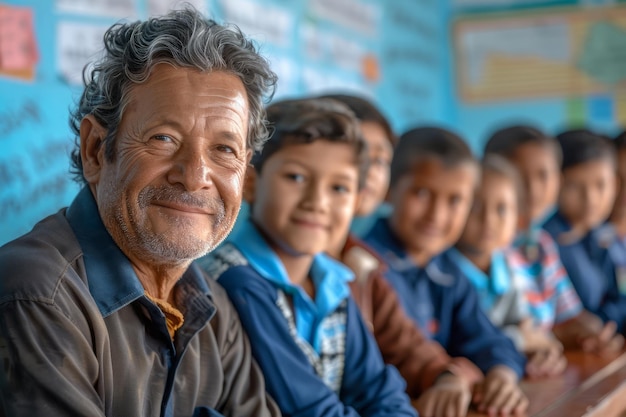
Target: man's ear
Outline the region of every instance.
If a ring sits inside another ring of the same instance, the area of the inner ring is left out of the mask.
[[[256,169],[252,165],[248,164],[244,180],[243,195],[244,200],[249,204],[252,205],[254,201],[255,197],[256,184],[257,176]]]
[[[106,130],[96,119],[93,115],[87,115],[82,120],[80,126],[80,151],[83,169],[83,175],[89,184],[94,184],[98,183],[102,166],[104,162],[104,140],[106,137]]]

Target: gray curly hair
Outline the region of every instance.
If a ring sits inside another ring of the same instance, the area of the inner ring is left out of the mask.
[[[269,64],[258,52],[256,45],[235,26],[220,25],[191,7],[181,10],[173,11],[166,15],[132,23],[118,23],[109,28],[104,36],[104,56],[95,64],[89,74],[84,70],[83,76],[85,88],[77,105],[70,115],[70,125],[75,136],[75,146],[71,154],[71,171],[78,182],[85,183],[80,152],[80,123],[86,115],[92,114],[107,131],[105,141],[105,157],[111,162],[114,158],[117,129],[128,101],[129,90],[135,85],[146,82],[156,64],[167,63],[180,67],[194,68],[204,71],[226,71],[239,77],[246,88],[249,108],[248,147],[254,150],[259,150],[268,137],[263,101],[270,100],[274,93],[277,79]]]

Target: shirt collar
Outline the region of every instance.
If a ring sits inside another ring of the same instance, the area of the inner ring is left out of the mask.
[[[497,251],[492,254],[489,275],[481,270],[465,256],[455,248],[451,248],[449,252],[450,257],[458,266],[463,274],[479,289],[487,289],[494,294],[501,295],[505,293],[509,290],[510,282],[509,272],[503,252]]]
[[[399,239],[395,236],[390,227],[388,218],[379,218],[375,223],[372,229],[365,240],[375,240],[379,246],[386,248],[388,252],[392,253],[398,257],[403,258],[407,257],[407,255],[403,245]]]
[[[96,202],[89,187],[84,187],[78,194],[67,211],[67,219],[75,234],[83,252],[83,257],[87,273],[89,290],[103,317],[107,317],[123,307],[143,296],[145,291],[128,259],[113,240],[103,223],[100,216]],[[187,270],[180,282],[193,287],[204,294],[210,295],[210,290],[200,271],[192,263],[192,267]]]
[[[546,229],[554,236],[557,243],[567,246],[581,244],[589,251],[593,252],[597,249],[605,249],[611,246],[616,241],[616,235],[614,229],[610,223],[605,223],[593,229],[584,235],[576,238],[564,244],[560,241],[559,236],[572,230],[571,225],[560,212],[556,212],[545,224]]]
[[[429,279],[441,285],[448,286],[454,284],[454,277],[446,272],[445,264],[449,262],[446,256],[447,251],[432,258],[424,268],[417,265],[406,251],[403,245],[393,232],[389,224],[389,220],[385,218],[377,221],[366,239],[366,243],[375,242],[376,247],[380,249],[380,253],[388,264],[393,270],[402,274],[410,272],[416,275],[425,273]]]
[[[540,217],[531,223],[531,228],[536,229],[541,229],[547,222],[549,220],[557,213],[557,206],[555,205],[556,206],[552,206],[545,211]]]
[[[546,225],[557,213],[557,206],[552,206],[536,220],[532,221],[528,229],[521,232],[517,235],[514,241],[513,246],[520,248],[539,245],[539,240],[542,230]]]
[[[252,267],[265,279],[271,282],[289,294],[298,294],[314,303],[320,315],[325,315],[335,310],[344,299],[348,297],[350,290],[347,283],[354,278],[353,272],[347,267],[323,253],[314,256],[310,272],[316,291],[315,301],[311,300],[301,287],[292,284],[280,259],[270,247],[255,225],[249,220],[245,220],[230,240],[246,258]]]

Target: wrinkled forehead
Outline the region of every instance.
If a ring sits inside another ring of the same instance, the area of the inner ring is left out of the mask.
[[[246,91],[240,79],[235,75],[222,71],[203,72],[195,69],[177,67],[167,64],[159,64],[153,70],[146,82],[132,86],[128,93],[127,99],[129,108],[150,106],[150,112],[191,112],[199,110],[214,111],[221,110],[226,113],[231,113],[247,122],[249,107]]]

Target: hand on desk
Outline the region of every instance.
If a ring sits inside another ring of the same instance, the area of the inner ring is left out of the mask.
[[[445,373],[436,380],[435,384],[421,395],[414,404],[421,417],[436,417],[440,416],[453,417],[464,417],[467,413],[472,393],[470,384],[463,378],[450,373]]]
[[[484,380],[475,386],[472,402],[475,404],[479,412],[487,413],[491,416],[521,415],[525,412],[528,406],[528,400],[518,384],[517,376],[514,371],[505,366],[496,366],[487,373]]]
[[[597,316],[585,311],[567,322],[555,326],[553,330],[558,339],[561,340],[566,349],[581,349],[586,352],[601,354],[611,354],[621,351],[624,344],[624,339],[622,335],[616,333],[617,325],[613,322],[607,322],[605,325]]]
[[[535,325],[532,319],[528,318],[519,323],[518,328],[524,342],[524,352],[528,360],[525,370],[526,374],[531,378],[540,378],[558,375],[564,371],[567,365],[567,361],[563,353],[563,345],[556,339],[552,333]]]
[[[535,325],[532,318],[524,318],[517,327],[523,340],[524,352],[533,352],[553,348],[556,342],[560,346],[560,342],[556,341],[554,335],[539,326]]]
[[[559,375],[564,372],[567,366],[567,360],[563,353],[563,347],[557,340],[552,345],[542,349],[527,353],[527,362],[525,370],[527,375],[530,379],[549,377]]]
[[[607,322],[601,329],[594,334],[580,337],[580,345],[583,351],[601,354],[620,352],[624,344],[624,339],[622,335],[616,333],[617,326],[615,322]]]

